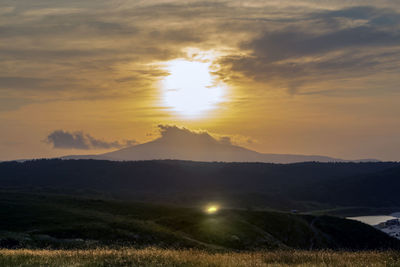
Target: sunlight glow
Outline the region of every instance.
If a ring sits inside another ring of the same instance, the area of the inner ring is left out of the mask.
[[[209,205],[206,209],[206,212],[209,214],[216,214],[214,213],[218,212],[219,208],[218,206],[212,205],[210,207]]]
[[[191,61],[180,59],[169,62],[167,66],[168,76],[166,76],[162,82],[163,98],[164,105],[171,109],[173,111],[184,117],[193,118],[203,117],[207,112],[216,108],[218,104],[224,100],[224,88],[223,84],[217,82],[210,72],[211,63],[202,61]]]

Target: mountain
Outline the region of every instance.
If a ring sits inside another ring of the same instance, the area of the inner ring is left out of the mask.
[[[211,162],[257,162],[280,163],[308,162],[312,161],[323,162],[343,162],[347,160],[315,155],[270,154],[265,154],[254,151],[238,146],[232,144],[228,138],[224,138],[220,140],[214,138],[206,132],[194,132],[186,129],[173,126],[161,126],[161,137],[153,141],[125,148],[115,151],[99,155],[67,156],[63,159],[96,159],[120,161],[155,160],[156,159],[170,159],[200,161]],[[357,160],[360,161],[377,161],[372,159],[370,160]]]

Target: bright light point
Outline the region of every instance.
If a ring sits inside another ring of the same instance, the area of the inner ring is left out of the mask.
[[[216,108],[218,104],[224,100],[224,87],[221,83],[217,83],[215,79],[210,72],[211,63],[202,61],[189,61],[188,60],[178,60],[170,61],[167,66],[167,70],[169,73],[162,82],[163,98],[164,105],[180,115],[189,118],[196,118],[204,116],[207,112]]]
[[[209,214],[216,214],[214,213],[218,212],[219,208],[218,206],[213,205],[208,207],[207,206],[206,212]]]

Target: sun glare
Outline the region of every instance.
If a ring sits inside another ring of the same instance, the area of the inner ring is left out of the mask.
[[[215,79],[210,72],[211,62],[195,61],[191,61],[179,59],[179,60],[170,61],[167,66],[167,70],[169,73],[162,82],[163,99],[164,105],[171,109],[173,111],[184,117],[194,118],[203,117],[207,112],[216,108],[219,103],[223,101],[224,95],[224,87],[221,83],[216,83]]]
[[[218,212],[219,208],[218,206],[212,205],[210,207],[209,205],[206,209],[206,212],[209,214],[214,214]]]

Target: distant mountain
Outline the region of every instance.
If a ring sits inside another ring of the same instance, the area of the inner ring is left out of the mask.
[[[229,140],[223,139],[223,141],[214,138],[206,132],[197,133],[186,129],[173,126],[163,126],[161,129],[161,137],[153,141],[125,148],[115,151],[99,155],[67,156],[62,158],[67,159],[98,159],[103,160],[126,161],[148,160],[161,159],[170,159],[200,161],[211,162],[257,162],[280,163],[311,162],[309,161],[324,162],[345,162],[346,160],[341,159],[315,155],[272,154],[265,154],[254,151],[238,146],[232,144]],[[365,160],[356,160],[359,161],[378,161],[373,159]]]

